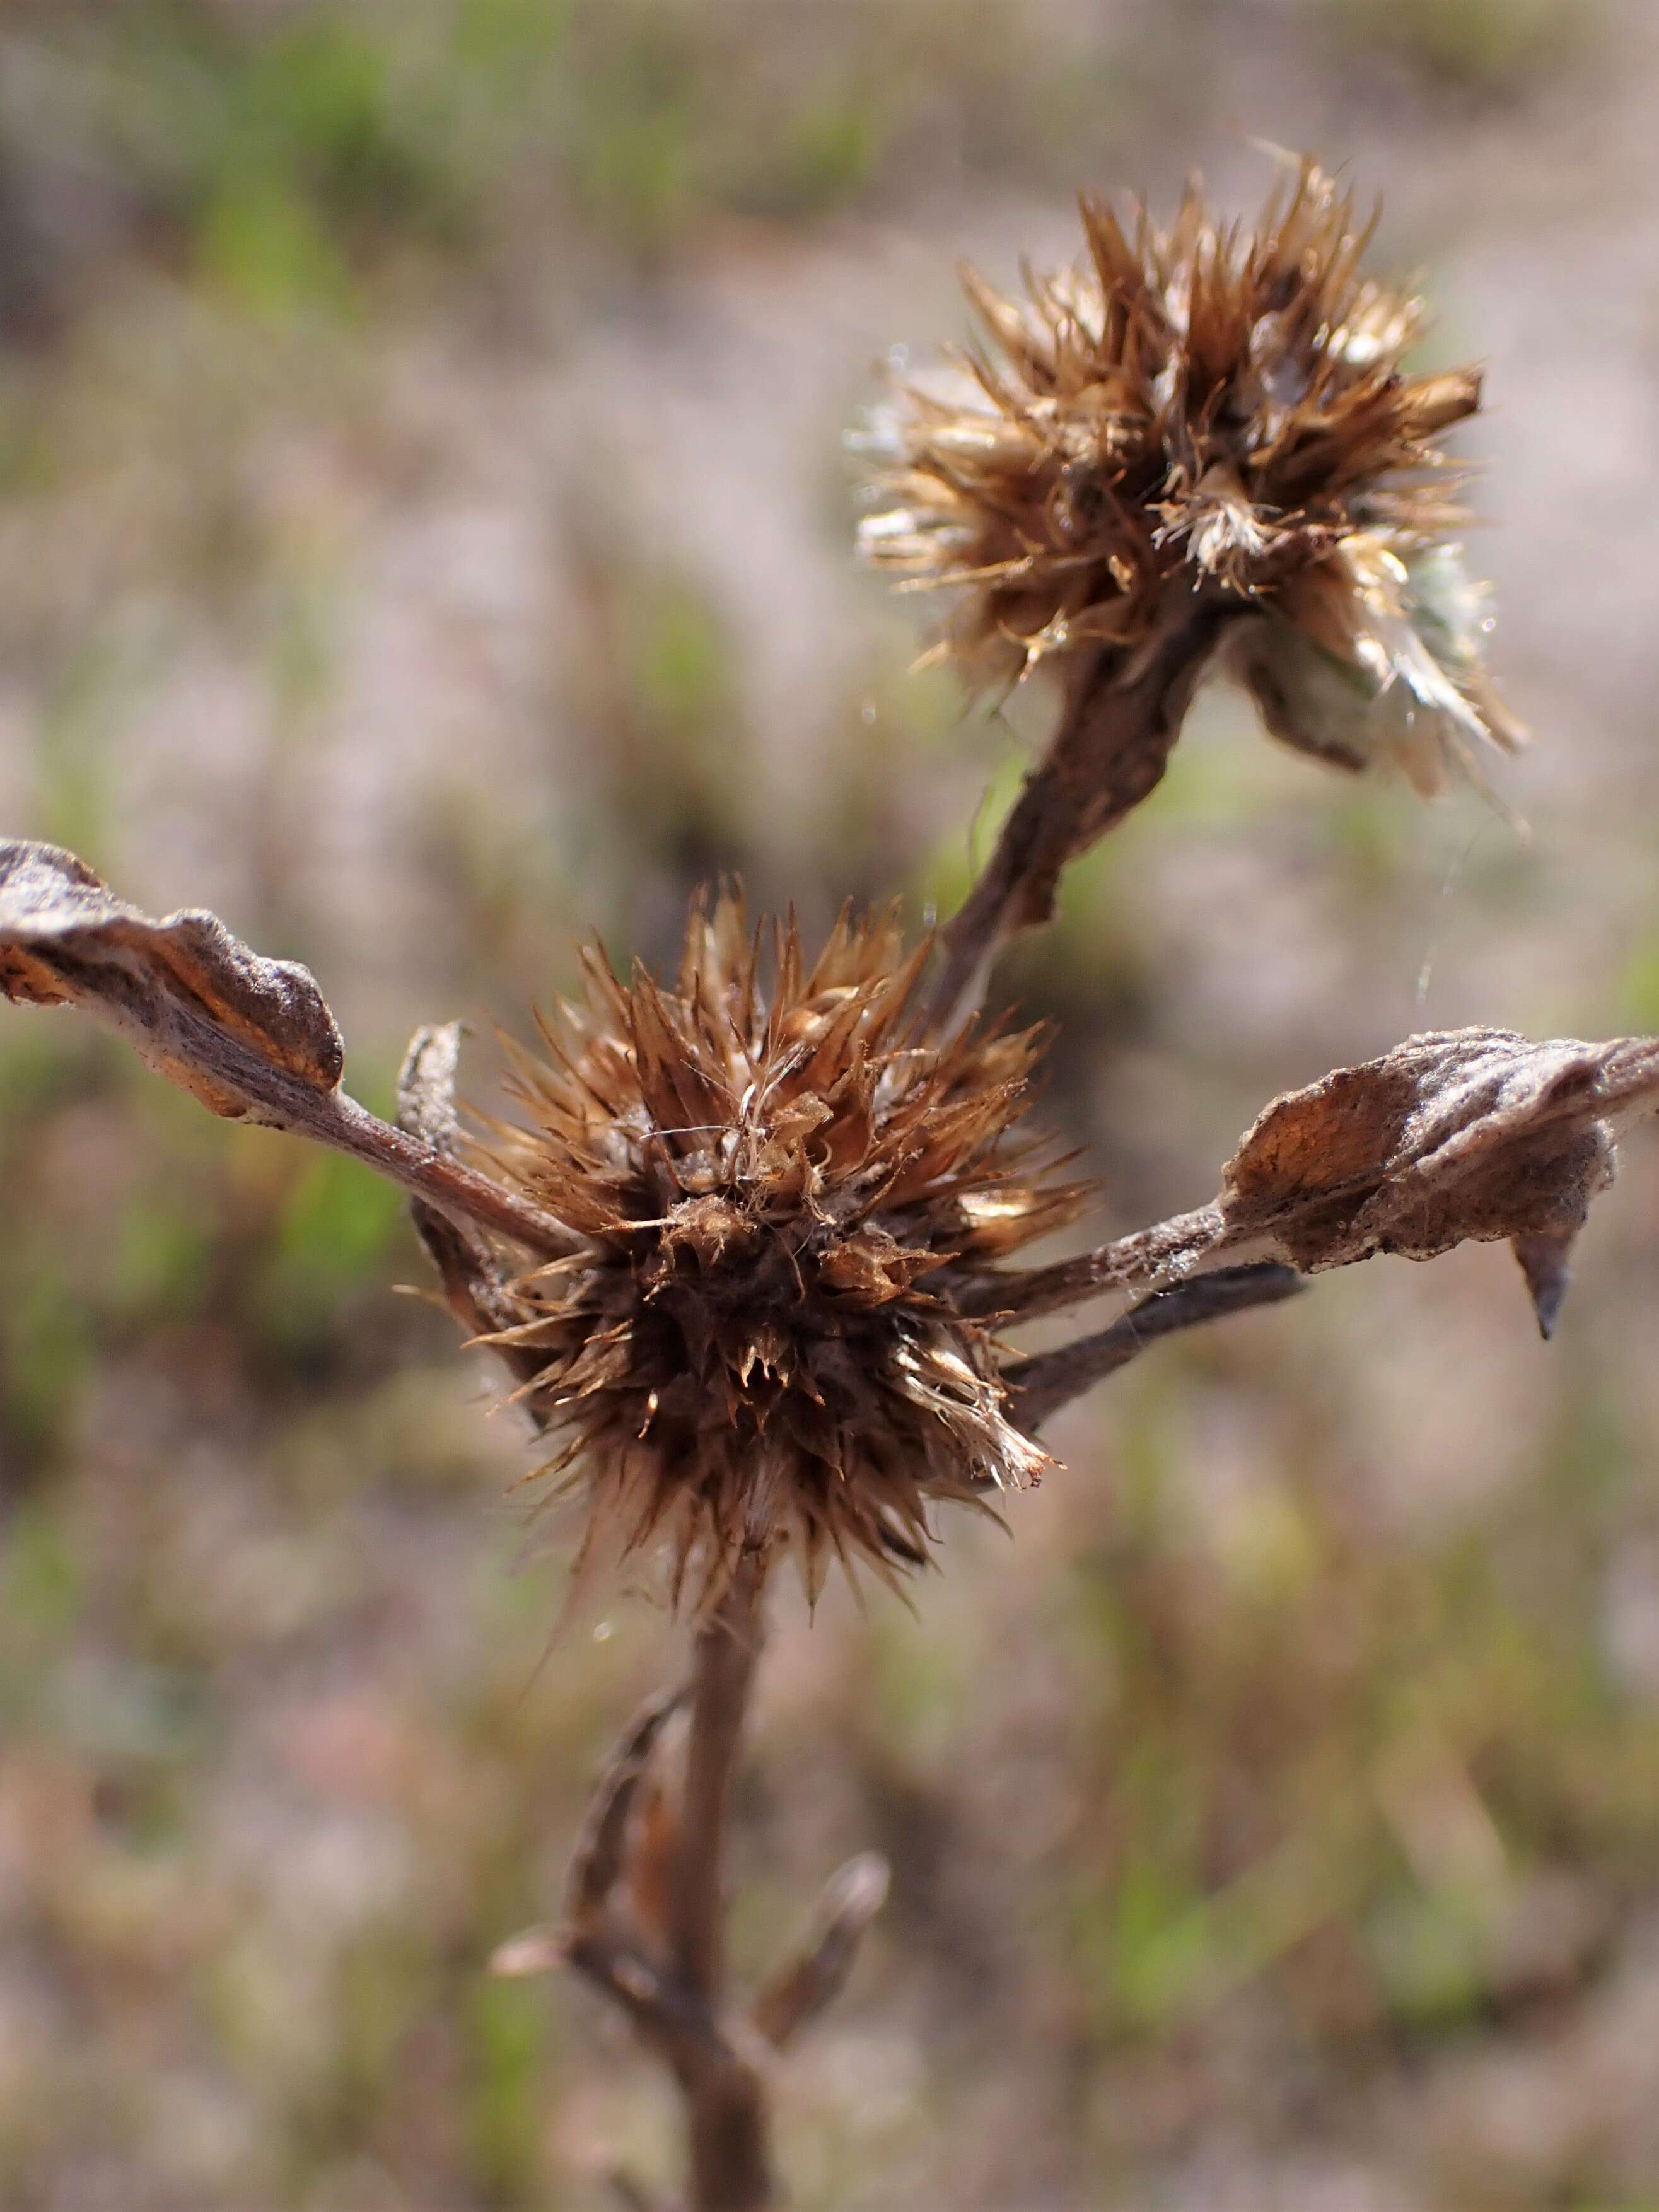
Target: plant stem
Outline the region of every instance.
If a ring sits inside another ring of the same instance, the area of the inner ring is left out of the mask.
[[[693,1665],[690,1717],[678,1856],[672,1898],[669,1936],[675,1975],[712,2021],[722,2018],[725,1979],[723,1858],[732,1778],[763,1632],[764,1555],[744,1554],[714,1613],[698,1632]],[[760,2074],[747,2063],[693,2063],[675,2069],[689,2109],[692,2212],[758,2212],[775,2203],[766,2089]]]
[[[1014,933],[1050,918],[1062,870],[1150,794],[1161,780],[1194,691],[1207,665],[1227,612],[1184,586],[1165,607],[1156,631],[1128,669],[1118,651],[1103,650],[1080,662],[1070,676],[1060,724],[1046,758],[1028,778],[986,866],[942,936],[945,959],[929,1003],[934,1021],[949,1030],[979,1008],[995,957]]]
[[[1152,1343],[1167,1336],[1255,1307],[1278,1303],[1300,1293],[1305,1280],[1290,1266],[1270,1262],[1218,1271],[1152,1295],[1106,1328],[1058,1348],[1011,1363],[1003,1369],[1003,1379],[1016,1394],[1020,1425],[1033,1432],[1052,1414],[1098,1382],[1127,1364]]]

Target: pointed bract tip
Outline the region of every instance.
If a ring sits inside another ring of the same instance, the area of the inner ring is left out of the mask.
[[[1513,1240],[1515,1253],[1529,1291],[1541,1339],[1547,1342],[1552,1339],[1571,1280],[1570,1257],[1573,1236],[1522,1236]]]

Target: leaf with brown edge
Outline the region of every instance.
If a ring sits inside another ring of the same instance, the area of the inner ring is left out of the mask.
[[[156,921],[112,894],[98,876],[75,855],[52,845],[9,840],[0,845],[0,991],[16,1002],[78,1005],[121,1031],[146,1060],[227,1118],[267,1119],[264,1103],[246,1085],[245,1058],[322,1090],[332,1091],[343,1072],[343,1048],[338,1030],[314,980],[304,967],[260,958],[209,912],[186,908]]]

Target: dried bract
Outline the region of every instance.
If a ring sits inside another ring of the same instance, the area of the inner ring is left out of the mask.
[[[520,1395],[558,1447],[549,1470],[585,1507],[588,1564],[665,1540],[678,1590],[690,1571],[701,1595],[720,1586],[737,1557],[790,1547],[812,1594],[830,1560],[866,1560],[884,1573],[926,1558],[933,1500],[975,1499],[1036,1479],[1047,1456],[1012,1420],[990,1320],[1017,1278],[1001,1264],[1032,1240],[1073,1218],[1084,1198],[1021,1127],[1037,1037],[975,1030],[935,1043],[917,1030],[912,1000],[927,947],[906,957],[896,915],[842,921],[810,966],[793,926],[749,934],[737,902],[694,908],[677,983],[664,988],[638,966],[624,983],[597,952],[586,958],[586,998],[544,1024],[546,1059],[520,1058],[514,1084],[529,1126],[493,1129],[481,1164],[586,1239],[583,1249],[512,1284],[518,1319],[490,1336],[532,1377]]]
[[[1290,186],[1273,191],[1254,231],[1218,222],[1191,185],[1168,230],[1139,211],[1127,229],[1105,201],[1082,199],[1087,259],[1060,274],[1026,273],[1024,298],[1006,298],[969,270],[963,279],[982,337],[937,386],[908,386],[871,441],[884,459],[860,542],[869,560],[915,587],[951,587],[957,602],[942,647],[976,681],[1005,685],[1049,657],[1123,664],[1188,620],[1207,651],[1205,609],[1245,630],[1237,665],[1274,733],[1302,750],[1356,769],[1390,757],[1430,791],[1483,739],[1511,747],[1521,734],[1492,692],[1478,653],[1487,617],[1447,535],[1463,518],[1438,440],[1480,406],[1480,375],[1472,368],[1408,375],[1401,364],[1425,320],[1422,302],[1360,273],[1372,228],[1311,159],[1303,160]]]

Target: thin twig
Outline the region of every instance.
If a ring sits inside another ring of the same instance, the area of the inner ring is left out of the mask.
[[[1017,1418],[1030,1432],[1079,1394],[1128,1364],[1155,1340],[1230,1315],[1289,1298],[1304,1288],[1304,1279],[1291,1267],[1268,1263],[1218,1271],[1146,1298],[1105,1329],[1059,1348],[1010,1363],[1003,1376],[1017,1397]]]
[[[563,1946],[566,1962],[611,1998],[631,2021],[641,2037],[667,2059],[688,2094],[742,2064],[697,1997],[629,1940],[615,1932],[582,1932],[568,1931]]]
[[[319,1141],[362,1162],[453,1221],[473,1224],[508,1238],[538,1258],[548,1259],[568,1255],[581,1248],[582,1239],[554,1217],[465,1165],[379,1119],[342,1091],[319,1095],[296,1083],[291,1112],[275,1125]]]
[[[1011,1327],[1072,1307],[1111,1291],[1144,1289],[1163,1279],[1181,1276],[1201,1263],[1227,1234],[1227,1222],[1219,1205],[1212,1203],[1136,1231],[1048,1267],[1000,1279],[969,1310],[995,1315]]]

